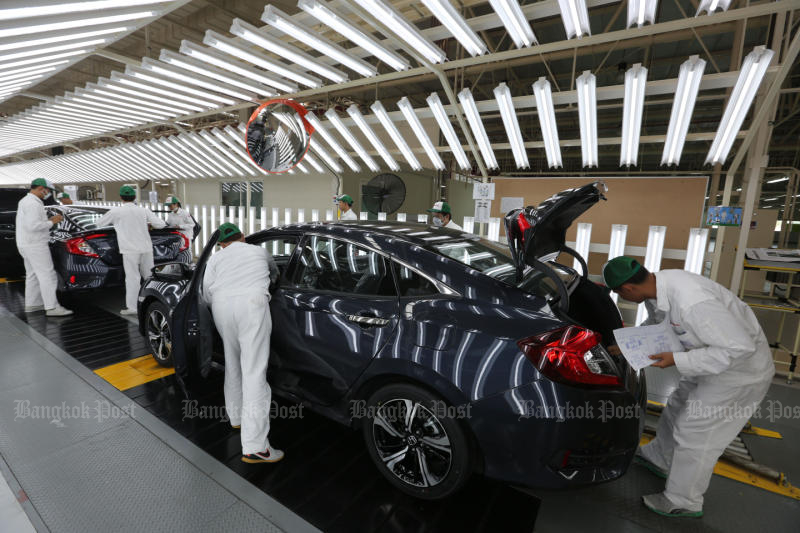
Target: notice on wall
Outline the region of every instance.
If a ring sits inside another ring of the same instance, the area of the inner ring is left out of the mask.
[[[475,204],[474,223],[488,223],[490,218],[491,206],[491,200],[476,200]]]
[[[655,325],[614,329],[614,337],[624,357],[635,371],[652,365],[655,361],[648,356],[666,352],[676,352],[684,349],[678,337],[667,320]]]
[[[475,183],[473,186],[473,200],[493,200],[495,197],[495,183]]]
[[[522,209],[524,206],[524,197],[501,197],[501,208],[500,206],[501,213],[506,214],[510,211],[517,209]]]
[[[148,192],[149,198],[149,202],[152,203],[158,203],[158,192],[156,191],[150,191]]]

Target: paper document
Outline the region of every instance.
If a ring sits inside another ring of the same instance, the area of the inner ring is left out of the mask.
[[[656,325],[622,328],[614,330],[614,335],[621,352],[633,369],[638,370],[653,364],[655,360],[649,358],[650,355],[666,352],[677,352],[685,350],[678,337],[672,329],[667,320]]]

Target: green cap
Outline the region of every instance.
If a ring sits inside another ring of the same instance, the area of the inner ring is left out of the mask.
[[[353,201],[352,197],[346,194],[342,194],[342,195],[337,196],[334,198],[338,201],[342,201],[348,204],[348,205],[352,205]]]
[[[630,257],[624,256],[619,256],[608,261],[604,266],[602,271],[604,280],[607,287],[613,290],[625,283],[643,267],[637,260]]]
[[[127,185],[125,185],[120,188],[119,193],[120,197],[134,197],[136,196],[136,192],[134,188]]]
[[[242,233],[238,226],[229,222],[227,222],[220,225],[218,229],[219,233],[218,241],[224,241],[233,236],[237,234]]]
[[[47,188],[51,190],[55,190],[54,186],[50,181],[43,178],[37,178],[32,181],[31,186],[32,189],[36,187],[42,186]]]
[[[434,203],[433,207],[427,210],[429,212],[438,213],[451,214],[451,209],[449,204],[443,201],[439,201]]]
[[[70,198],[69,194],[65,192],[62,192],[57,194],[57,198],[60,199],[68,199]]]
[[[167,206],[175,204],[179,204],[180,202],[178,198],[174,196],[168,196],[165,201],[164,205],[168,205]]]

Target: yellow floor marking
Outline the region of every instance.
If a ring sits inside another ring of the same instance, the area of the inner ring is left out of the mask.
[[[13,279],[2,277],[0,277],[0,283],[10,283],[22,281],[21,279]]]
[[[151,354],[126,361],[125,361],[95,370],[95,373],[121,391],[127,390],[142,384],[174,374],[174,368],[167,368],[158,364]]]
[[[727,462],[725,459],[718,461],[714,469],[715,474],[746,484],[798,500],[800,500],[800,489],[793,487],[782,474],[782,483],[776,483],[770,479],[756,474],[745,469]],[[652,436],[645,434],[640,438],[640,445],[646,444],[652,440]]]
[[[745,427],[741,432],[742,433],[754,435],[771,438],[782,439],[782,435],[779,432],[758,427],[754,426]]]

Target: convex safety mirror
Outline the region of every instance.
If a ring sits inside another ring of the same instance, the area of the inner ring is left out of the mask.
[[[246,143],[248,154],[255,164],[266,172],[275,173],[286,172],[296,166],[303,158],[309,146],[313,128],[305,117],[308,112],[303,106],[291,100],[275,99],[266,102],[257,108],[250,117],[246,131]]]

